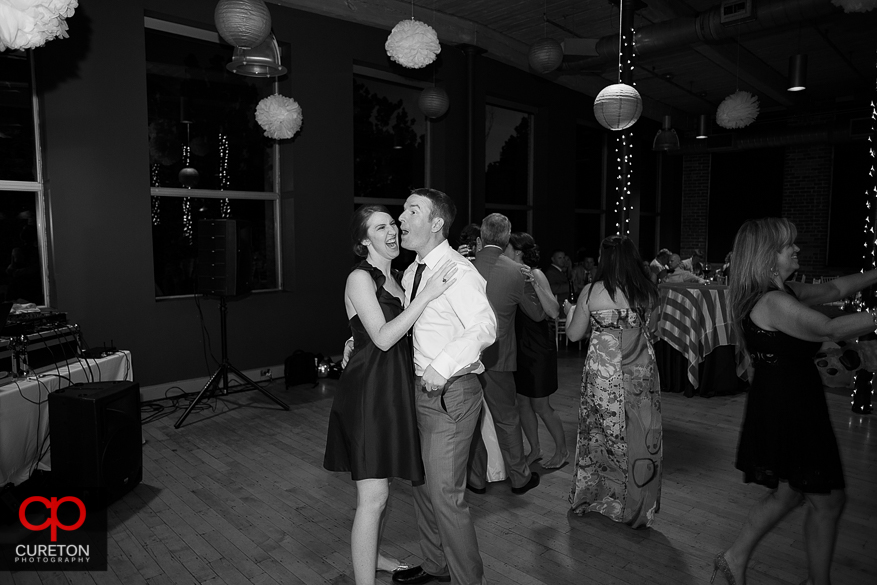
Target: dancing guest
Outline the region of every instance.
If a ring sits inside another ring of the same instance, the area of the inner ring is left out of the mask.
[[[391,572],[407,568],[379,553],[379,544],[389,492],[389,478],[403,478],[419,486],[424,480],[415,412],[411,350],[405,335],[430,302],[443,294],[456,281],[452,277],[457,267],[448,262],[426,283],[416,299],[403,311],[404,292],[395,274],[391,270],[391,261],[399,255],[398,227],[385,208],[379,205],[361,206],[354,214],[351,225],[351,235],[354,253],[365,259],[356,265],[348,277],[344,296],[346,309],[354,339],[354,350],[340,379],[330,415],[324,466],[327,470],[349,472],[356,485],[357,503],[351,537],[352,558],[356,585],[374,584],[376,570]]]
[[[441,296],[429,303],[413,327],[415,402],[422,458],[425,469],[425,484],[413,488],[414,504],[424,561],[421,565],[394,573],[393,582],[412,585],[438,580],[463,585],[480,585],[483,581],[483,567],[473,522],[465,499],[466,467],[472,441],[480,416],[483,391],[476,374],[485,371],[479,355],[496,340],[496,318],[486,296],[486,283],[471,263],[449,246],[447,236],[456,214],[456,205],[444,192],[422,187],[413,191],[406,201],[400,219],[402,246],[417,253],[416,259],[406,270],[402,280],[407,300],[419,299],[421,279],[440,271],[445,260],[457,266],[456,283]]]
[[[520,495],[537,486],[540,481],[538,473],[531,471],[524,450],[521,423],[518,407],[514,372],[517,366],[516,316],[519,309],[533,320],[544,320],[544,313],[533,289],[521,271],[519,265],[504,255],[511,233],[511,224],[507,217],[498,213],[493,213],[484,218],[481,226],[480,245],[473,264],[487,283],[486,292],[497,321],[496,341],[482,353],[481,360],[486,370],[478,376],[484,392],[484,398],[493,420],[497,439],[506,473],[514,493]],[[475,440],[469,463],[469,478],[468,489],[476,493],[485,493],[487,480],[488,452],[480,434]]]
[[[514,376],[522,429],[530,445],[529,464],[543,458],[538,434],[538,414],[555,443],[555,453],[541,465],[546,469],[559,469],[568,463],[569,455],[562,423],[558,415],[549,402],[549,397],[558,389],[556,343],[551,332],[548,319],[556,319],[559,313],[559,305],[543,272],[537,267],[539,262],[539,248],[529,234],[522,232],[512,232],[506,252],[509,257],[522,266],[521,270],[532,284],[546,318],[536,322],[519,309],[516,316],[517,366]]]
[[[807,585],[829,585],[830,572],[839,519],[845,503],[845,481],[836,439],[832,428],[819,372],[813,358],[823,342],[853,338],[874,331],[877,316],[864,312],[831,318],[809,307],[843,299],[877,282],[877,270],[838,278],[821,285],[786,281],[798,267],[795,225],[785,219],[767,218],[744,222],[735,238],[729,291],[733,327],[751,359],[754,371],[738,445],[736,467],[744,472],[744,481],[757,483],[771,490],[749,510],[749,515],[731,548],[715,556],[713,578],[719,570],[731,585],[744,583],[747,564],[756,544],[791,510],[805,503],[804,528],[808,569]]]
[[[644,270],[638,250],[627,236],[614,235],[604,239],[601,245],[596,281],[584,289],[575,306],[565,302],[567,317],[567,335],[570,341],[582,339],[593,327],[584,366],[573,486],[570,496],[573,511],[581,515],[587,512],[598,512],[613,520],[633,527],[650,526],[659,507],[662,466],[662,432],[659,377],[653,349],[648,334],[648,320],[652,309],[658,301],[658,290]]]

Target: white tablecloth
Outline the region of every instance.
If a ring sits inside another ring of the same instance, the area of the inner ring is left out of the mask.
[[[34,376],[16,380],[0,379],[0,487],[9,483],[18,484],[28,479],[35,468],[50,470],[49,436],[48,394],[73,383],[126,380],[133,380],[130,351],[122,351],[97,359],[81,359],[50,368],[44,368]],[[44,450],[45,454],[40,460],[40,455]]]

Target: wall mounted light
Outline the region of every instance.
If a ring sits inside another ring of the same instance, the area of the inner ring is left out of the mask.
[[[259,45],[250,49],[242,48],[235,48],[231,62],[225,67],[230,71],[237,74],[252,77],[275,77],[285,74],[287,70],[280,62],[280,52],[278,44],[273,34],[269,34],[267,38]]]
[[[787,91],[803,91],[806,87],[807,59],[807,54],[797,54],[789,57],[788,82]]]

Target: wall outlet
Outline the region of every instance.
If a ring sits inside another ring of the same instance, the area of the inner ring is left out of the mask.
[[[260,372],[260,376],[264,378],[271,378],[271,369],[269,368],[265,368],[267,369],[262,369]]]

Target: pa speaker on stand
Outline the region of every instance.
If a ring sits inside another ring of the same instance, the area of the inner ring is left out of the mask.
[[[221,346],[222,362],[199,393],[174,425],[178,429],[198,403],[212,396],[221,388],[226,394],[229,388],[228,377],[231,373],[247,386],[260,392],[285,410],[289,410],[288,406],[245,375],[229,361],[227,347],[227,298],[239,296],[250,292],[252,288],[252,234],[248,223],[231,219],[199,220],[198,227],[198,255],[196,293],[208,296],[218,296],[220,303]]]

